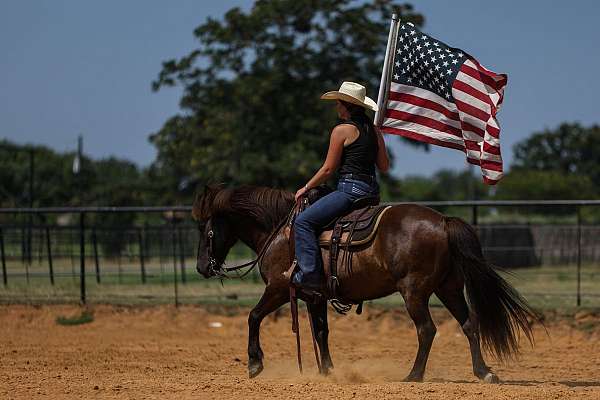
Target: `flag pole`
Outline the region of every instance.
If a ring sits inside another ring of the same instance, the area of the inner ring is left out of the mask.
[[[390,28],[384,61],[380,83],[377,103],[378,109],[375,114],[374,125],[380,127],[383,121],[385,101],[387,96],[390,71],[390,65],[393,59],[394,55],[397,36],[399,23],[398,15],[394,13],[391,20]]]

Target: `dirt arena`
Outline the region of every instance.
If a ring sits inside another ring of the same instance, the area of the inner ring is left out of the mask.
[[[431,354],[424,383],[400,383],[410,369],[416,348],[416,337],[412,324],[403,310],[366,309],[362,316],[331,317],[331,346],[336,371],[326,379],[317,375],[308,332],[308,323],[302,314],[305,373],[301,376],[296,368],[294,341],[287,312],[265,320],[262,332],[262,346],[265,353],[265,371],[253,381],[246,377],[246,309],[211,309],[187,306],[177,310],[172,307],[129,308],[105,306],[93,306],[94,321],[85,325],[63,326],[55,322],[57,316],[77,315],[81,309],[71,306],[14,306],[0,306],[0,399],[60,398],[103,398],[256,399],[284,398],[297,399],[449,399],[600,399],[600,316],[581,311],[575,317],[547,316],[548,337],[541,328],[536,329],[537,342],[534,349],[526,347],[520,359],[507,365],[489,361],[504,383],[498,385],[480,383],[472,375],[467,343],[456,322],[442,309],[432,310],[439,330]]]

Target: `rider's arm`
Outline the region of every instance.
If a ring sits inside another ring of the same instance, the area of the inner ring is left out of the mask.
[[[327,156],[325,161],[321,168],[317,172],[309,181],[305,186],[309,189],[315,187],[323,183],[332,176],[337,169],[340,163],[345,141],[349,138],[352,133],[352,129],[356,129],[351,125],[338,125],[333,130],[330,137],[330,141]]]
[[[382,132],[376,127],[375,129],[377,136],[378,150],[376,160],[376,165],[379,170],[384,173],[388,171],[390,166],[390,162],[388,156]]]

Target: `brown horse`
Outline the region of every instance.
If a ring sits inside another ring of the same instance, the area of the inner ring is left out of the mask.
[[[356,302],[379,298],[398,292],[403,296],[407,310],[416,327],[418,338],[418,349],[413,367],[406,379],[410,381],[422,381],[429,353],[436,331],[428,306],[430,296],[435,293],[461,326],[469,342],[474,374],[487,382],[499,382],[498,378],[485,363],[480,347],[480,335],[485,349],[500,359],[506,359],[518,353],[519,330],[532,342],[531,320],[537,319],[535,313],[526,302],[492,267],[484,258],[479,240],[473,228],[459,218],[449,217],[423,206],[405,204],[394,206],[384,214],[374,240],[368,247],[354,253],[351,271],[341,269],[338,273],[341,297]],[[260,346],[259,335],[261,320],[289,301],[289,286],[282,273],[289,268],[290,259],[288,237],[283,226],[294,203],[293,193],[273,189],[246,186],[236,188],[208,187],[197,197],[193,207],[193,217],[199,222],[200,236],[197,261],[197,272],[208,278],[220,272],[229,250],[239,240],[258,253],[264,250],[260,265],[260,272],[266,287],[261,299],[249,314],[248,368],[250,377],[258,375],[263,369],[263,353]],[[322,373],[333,367],[328,346],[327,302],[308,305],[321,355]],[[466,286],[470,307],[467,303],[463,291]]]

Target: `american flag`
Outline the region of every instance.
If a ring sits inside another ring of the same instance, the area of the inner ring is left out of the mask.
[[[495,73],[480,65],[478,61],[461,50],[447,45],[421,32],[412,23],[402,23],[399,28],[392,69],[392,76],[381,130],[387,133],[396,134],[420,141],[464,151],[468,162],[480,166],[484,182],[493,185],[501,179],[503,170],[499,137],[500,129],[496,115],[502,103],[504,88],[507,82],[507,75]]]

